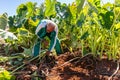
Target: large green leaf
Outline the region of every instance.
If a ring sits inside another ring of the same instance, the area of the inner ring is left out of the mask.
[[[86,39],[89,35],[88,31],[87,31],[79,38],[82,40]]]
[[[98,10],[94,4],[91,3],[93,2],[88,1],[88,3],[91,9],[92,10],[98,14]]]
[[[22,16],[22,15],[27,13],[27,6],[25,4],[21,4],[17,7],[17,11],[16,9],[18,15],[21,16]]]
[[[110,29],[113,23],[115,15],[113,9],[113,5],[109,3],[108,3],[104,5],[103,6],[100,12],[98,13],[100,13],[99,16],[99,17],[103,17],[101,19],[99,18],[103,27],[107,29]]]
[[[85,22],[85,18],[86,18],[84,13],[82,12],[76,23],[77,25],[77,26],[81,27],[84,23]]]
[[[76,0],[77,8],[77,13],[80,13],[84,5],[85,0]]]
[[[115,20],[120,20],[120,7],[116,7],[114,8],[114,12],[115,14],[117,19]]]
[[[73,2],[72,5],[70,7],[70,11],[72,15],[72,23],[75,23],[76,22],[77,14],[77,8],[75,4]]]
[[[120,29],[120,22],[116,24],[115,27],[116,29]]]
[[[41,19],[40,20],[44,19],[45,15],[45,11],[44,13],[45,8],[44,4],[40,4],[42,5],[40,6],[36,13],[38,13],[37,16],[37,18]]]
[[[0,38],[12,40],[18,39],[17,38],[13,33],[0,29]]]
[[[36,13],[36,8],[37,10],[36,5],[36,3],[28,2],[26,4],[28,12],[27,13],[27,17],[31,17],[35,15]]]
[[[26,15],[28,11],[27,6],[24,4],[20,4],[17,8],[17,15],[15,17],[14,22],[14,26],[16,26],[18,28],[22,27],[23,22],[26,17]]]
[[[37,25],[39,22],[38,20],[34,21],[31,19],[26,19],[24,23],[24,28],[28,30],[30,32],[34,33]]]
[[[7,14],[5,13],[2,15],[0,15],[0,29],[5,29],[7,25]]]
[[[46,6],[45,12],[45,16],[48,17],[52,15],[55,15],[56,13],[55,6],[56,0],[45,0],[45,8]]]
[[[119,7],[120,7],[120,0],[115,0],[115,5]]]

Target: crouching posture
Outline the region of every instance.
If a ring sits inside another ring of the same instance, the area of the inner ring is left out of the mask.
[[[50,45],[48,51],[46,53],[48,56],[55,47],[55,49],[57,54],[61,54],[62,52],[59,40],[57,36],[58,34],[58,28],[56,24],[50,20],[45,19],[41,21],[40,22],[37,27],[35,33],[38,37],[38,39],[33,48],[33,52],[32,50],[33,56],[35,56],[39,55],[39,54],[41,50],[41,43],[45,36],[48,36],[50,40]]]

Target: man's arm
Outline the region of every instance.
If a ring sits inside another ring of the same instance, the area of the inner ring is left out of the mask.
[[[46,21],[41,21],[38,25],[36,29],[35,34],[41,39],[43,39],[46,33],[45,26],[47,25]]]
[[[50,41],[51,39],[50,44],[50,46],[48,50],[49,51],[51,52],[54,48],[56,44],[57,34],[55,31],[51,33]]]
[[[47,23],[45,22],[47,21],[43,21],[39,22],[39,23],[36,29],[35,34],[37,35],[40,30],[45,27]]]

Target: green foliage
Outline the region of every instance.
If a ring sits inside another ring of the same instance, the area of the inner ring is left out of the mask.
[[[17,37],[11,32],[0,29],[0,34],[1,38],[11,40],[17,40]]]
[[[36,3],[35,3],[30,2],[26,3],[28,13],[27,11],[27,17],[31,17],[36,15],[37,14]]]
[[[36,20],[36,15],[40,14],[39,13],[39,11],[37,7],[36,8],[36,3],[28,2],[25,4],[21,4],[18,6],[16,12],[17,10],[17,15],[12,16],[14,17],[10,16],[9,19],[9,23],[8,21],[10,28],[10,30],[14,32],[14,30],[15,32],[17,28],[23,27],[26,26],[24,27],[29,27],[29,23],[34,25],[31,26],[34,27],[38,24],[34,24],[34,23]],[[28,20],[31,20],[31,22],[27,23]],[[33,19],[33,23],[32,21]]]
[[[83,40],[81,39],[86,39],[89,35],[88,31],[86,31],[81,37],[80,39]]]
[[[70,5],[70,10],[72,17],[72,22],[74,25],[77,17],[77,8],[75,3],[72,3],[71,7]]]
[[[17,43],[15,43],[18,38],[15,36],[17,35],[15,35],[11,32],[4,30],[0,29],[0,36],[1,40],[3,39],[5,41],[4,44],[6,45],[3,47],[5,51],[5,53],[8,53],[11,48],[16,49],[15,47],[17,46],[15,44]],[[5,44],[6,41],[6,43],[7,43],[9,44]],[[2,42],[4,41],[2,41],[0,41]],[[13,47],[13,45],[14,45],[14,46]]]
[[[48,17],[56,14],[55,6],[56,0],[45,0],[45,16]]]
[[[17,14],[20,16],[21,16],[26,13],[27,13],[27,6],[24,4],[22,4],[18,6],[17,10]]]
[[[118,0],[116,0],[114,1],[116,6],[119,7],[120,7],[120,1]]]
[[[15,16],[12,17],[11,15],[8,19],[10,20],[8,21],[9,27],[11,32],[15,32],[17,28],[17,26],[15,26]]]
[[[15,80],[15,77],[11,75],[10,74],[8,71],[4,70],[2,71],[0,71],[0,80]]]
[[[88,0],[88,5],[89,3],[90,9],[88,10],[92,11],[92,10],[98,14],[98,10],[94,3],[94,0]]]
[[[8,57],[0,56],[0,62],[4,62],[9,61],[16,58],[22,58],[20,56],[16,56]]]
[[[61,42],[61,45],[63,49],[63,51],[68,51],[72,52],[74,50],[81,49],[82,53],[82,57],[83,56],[88,53],[92,53],[95,57],[99,55],[101,59],[103,55],[107,55],[109,60],[113,59],[114,60],[119,59],[120,57],[120,8],[120,4],[119,0],[115,0],[115,3],[111,4],[112,3],[108,3],[101,5],[101,4],[100,0],[87,0],[85,3],[85,0],[76,0],[71,4],[66,5],[68,4],[58,2],[55,0],[45,0],[45,3],[41,4],[38,8],[36,3],[29,2],[22,4],[18,6],[16,11],[17,13],[16,15],[7,17],[6,13],[0,16],[0,44],[6,44],[4,49],[8,54],[10,51],[14,51],[19,50],[20,53],[15,52],[13,52],[15,56],[3,57],[5,56],[0,56],[0,62],[4,62],[8,61],[9,62],[13,65],[20,65],[21,66],[14,70],[12,71],[14,72],[24,66],[25,64],[23,65],[20,64],[22,64],[21,60],[30,56],[31,56],[31,51],[35,41],[38,37],[34,34],[35,32],[36,27],[41,20],[44,19],[50,19],[54,21],[58,24],[59,31],[58,36]],[[0,71],[0,80],[14,80],[14,77],[10,75],[11,74],[7,71]],[[9,25],[9,29],[8,31],[4,30],[5,28],[6,30],[7,21]],[[20,52],[19,47],[20,46],[23,50],[24,51]],[[14,59],[19,59],[16,61],[11,61]],[[1,45],[0,45],[1,48],[3,46]],[[44,46],[43,44],[42,47]]]
[[[85,0],[76,0],[77,9],[77,13],[80,13],[83,7]]]
[[[1,29],[5,30],[7,27],[7,20],[8,22],[7,17],[7,13],[3,13],[5,14],[0,15],[0,29]]]
[[[99,0],[87,0],[85,3],[85,0],[76,0],[71,4],[66,5],[68,4],[58,2],[55,0],[45,0],[45,3],[42,4],[38,7],[35,6],[37,5],[36,3],[28,2],[17,7],[17,15],[11,16],[7,19],[9,19],[8,24],[9,22],[10,31],[14,33],[17,37],[18,38],[17,42],[13,42],[20,46],[24,47],[24,51],[30,50],[33,45],[36,38],[35,33],[36,26],[38,25],[39,21],[45,18],[50,19],[54,21],[58,24],[59,29],[59,33],[58,36],[60,39],[63,47],[72,52],[72,50],[74,50],[78,48],[82,49],[83,56],[87,53],[89,52],[94,53],[92,54],[96,56],[99,55],[102,57],[103,53],[107,55],[111,59],[116,59],[118,55],[119,51],[119,36],[120,26],[119,28],[120,22],[119,24],[120,18],[120,12],[119,1],[117,0],[115,2],[115,4],[108,3],[101,5],[101,1]]]
[[[103,6],[103,10],[101,10],[101,14],[100,12],[99,17],[103,17],[101,19],[102,24],[104,27],[105,28],[110,29],[113,23],[114,18],[113,5],[108,3]]]
[[[23,47],[24,51],[23,53],[20,53],[24,55],[24,57],[28,57],[32,55],[31,52],[32,54],[32,48],[26,49],[28,48],[24,48]]]
[[[29,18],[30,19],[26,19],[23,26],[24,26],[25,29],[32,33],[34,33],[37,25],[39,21],[35,20],[37,21],[33,21],[33,20]]]

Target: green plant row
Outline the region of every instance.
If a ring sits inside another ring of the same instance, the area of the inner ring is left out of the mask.
[[[0,22],[4,22],[8,20],[9,27],[9,31],[15,34],[18,39],[16,40],[12,40],[6,39],[6,42],[10,44],[6,46],[8,46],[7,49],[13,48],[11,49],[14,49],[19,50],[18,46],[21,46],[28,49],[32,47],[37,37],[36,37],[34,33],[36,27],[40,20],[45,19],[45,18],[50,19],[54,21],[58,24],[59,30],[58,38],[59,37],[60,38],[63,49],[66,49],[70,51],[73,51],[79,48],[80,49],[82,50],[82,54],[83,56],[88,53],[92,53],[95,56],[99,55],[101,59],[102,55],[107,55],[109,59],[114,59],[115,61],[118,57],[119,59],[120,45],[120,39],[119,35],[120,31],[120,4],[118,0],[115,0],[114,3],[108,3],[104,4],[99,0],[76,0],[71,4],[67,4],[58,2],[55,0],[45,0],[45,2],[38,7],[37,3],[29,2],[22,4],[19,5],[16,10],[17,14],[16,15],[7,17],[5,14],[0,16]],[[1,24],[3,23],[0,23],[1,27],[2,26]],[[4,29],[3,26],[2,29]]]

